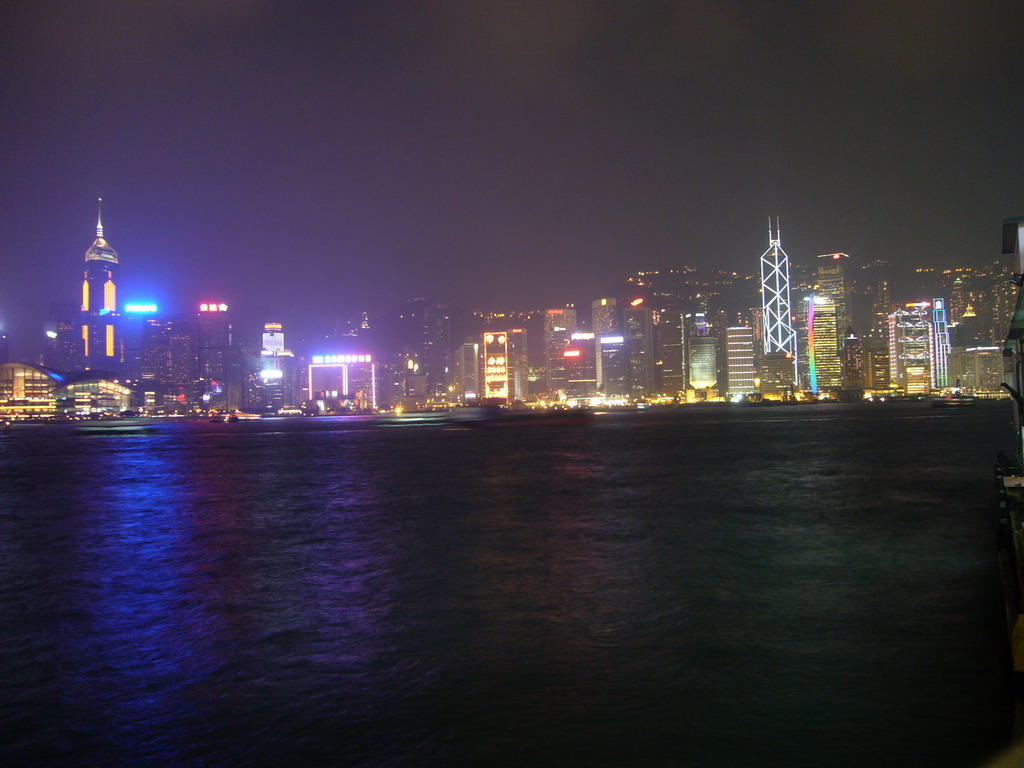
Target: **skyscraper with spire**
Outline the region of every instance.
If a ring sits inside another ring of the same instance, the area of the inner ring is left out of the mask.
[[[99,206],[95,240],[85,253],[85,266],[82,286],[81,323],[82,351],[85,368],[118,372],[120,360],[116,335],[116,300],[115,269],[118,263],[118,255],[105,239],[102,221],[102,199],[98,199]]]
[[[769,248],[761,255],[761,288],[764,326],[764,350],[766,358],[774,356],[792,361],[795,382],[797,366],[797,337],[792,325],[790,301],[789,259],[781,245],[781,236],[777,217],[774,231],[769,217]]]

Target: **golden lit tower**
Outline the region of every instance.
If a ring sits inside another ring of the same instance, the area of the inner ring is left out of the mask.
[[[86,368],[116,371],[119,366],[119,356],[115,335],[116,313],[116,288],[114,278],[115,267],[118,263],[118,256],[104,238],[102,222],[102,199],[100,199],[95,241],[85,253],[85,266],[82,287],[81,319],[84,363]]]

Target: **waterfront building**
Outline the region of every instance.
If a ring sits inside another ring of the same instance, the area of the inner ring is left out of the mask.
[[[795,386],[795,368],[793,358],[788,352],[774,352],[766,354],[761,358],[759,376],[761,394],[770,399],[789,399],[793,397]]]
[[[624,307],[622,324],[629,363],[629,384],[631,397],[638,398],[650,397],[655,394],[654,323],[654,312],[646,305],[641,297],[632,301],[628,307]]]
[[[102,199],[100,201],[95,240],[85,253],[85,265],[82,286],[81,321],[82,358],[85,368],[112,371],[120,371],[121,355],[116,336],[117,316],[115,273],[118,263],[118,255],[105,239],[102,221]]]
[[[476,401],[482,392],[480,377],[480,343],[466,342],[456,349],[455,362],[453,366],[453,394],[460,402],[467,403]]]
[[[842,368],[843,374],[843,389],[850,390],[859,390],[865,387],[864,367],[865,363],[864,348],[862,341],[852,328],[847,328],[844,335]]]
[[[577,332],[572,335],[570,347],[563,351],[563,364],[565,368],[567,382],[566,395],[570,398],[588,398],[597,394],[595,357],[596,350],[595,335],[591,332]]]
[[[621,335],[600,336],[595,347],[595,356],[600,356],[601,362],[601,380],[597,387],[600,394],[609,399],[626,399],[629,394],[629,362],[625,338]]]
[[[195,324],[188,319],[179,316],[149,315],[142,318],[141,358],[139,365],[139,380],[136,384],[143,410],[156,413],[182,413],[187,411],[194,399],[194,385],[196,376],[195,337]]]
[[[1002,348],[997,346],[976,346],[964,348],[955,348],[949,353],[948,368],[949,387],[956,389],[965,389],[973,391],[999,391],[1004,378]]]
[[[484,332],[482,349],[483,359],[483,389],[482,398],[485,403],[495,405],[506,405],[509,401],[508,348],[508,333],[503,331]]]
[[[657,392],[665,396],[676,397],[683,393],[685,397],[686,379],[684,368],[683,315],[679,310],[662,310],[657,313],[654,327],[656,358],[655,367]]]
[[[0,364],[9,362],[10,354],[10,342],[7,334],[0,333]]]
[[[941,298],[934,298],[932,302],[932,347],[931,385],[932,389],[941,389],[948,386],[948,358],[950,351],[950,339],[947,324],[945,299]]]
[[[546,370],[546,394],[549,399],[554,400],[566,391],[568,383],[564,364],[563,352],[569,347],[572,333],[576,332],[576,310],[571,304],[563,308],[549,309],[545,311],[544,326],[544,355]]]
[[[56,399],[54,394],[56,387],[64,383],[64,375],[45,367],[24,363],[15,362],[0,364],[0,418],[50,417],[56,414]]]
[[[926,394],[931,390],[933,357],[933,337],[928,302],[907,303],[906,307],[889,315],[889,332],[890,384],[892,388],[906,395]]]
[[[111,373],[92,370],[71,373],[56,385],[53,391],[57,412],[65,415],[83,417],[108,414],[115,414],[131,409],[133,404],[133,394],[131,389],[112,377]]]
[[[843,331],[852,324],[852,319],[850,313],[852,297],[851,277],[849,273],[849,265],[850,257],[844,253],[820,254],[817,259],[815,295],[827,298],[834,304],[837,330],[837,347],[841,352]]]
[[[197,357],[198,361],[196,402],[207,409],[234,410],[241,408],[243,384],[241,349],[234,343],[233,328],[228,305],[222,302],[207,301],[200,304],[197,319]]]
[[[725,329],[726,341],[727,395],[732,396],[747,395],[756,391],[755,379],[756,375],[754,361],[754,353],[755,341],[753,328],[749,326],[731,326]]]
[[[699,399],[707,399],[711,394],[710,390],[716,386],[718,380],[717,363],[717,339],[711,332],[711,327],[704,311],[685,315],[684,320],[688,387],[698,393]]]
[[[826,393],[841,389],[843,385],[841,360],[838,340],[837,317],[838,306],[829,298],[812,294],[807,303],[809,387],[815,393]]]
[[[529,399],[529,371],[528,348],[528,334],[526,328],[511,328],[508,332],[508,362],[509,396],[510,400],[524,402]]]
[[[761,289],[764,326],[764,351],[766,355],[782,352],[789,355],[794,367],[793,377],[795,381],[797,367],[797,337],[791,322],[789,258],[781,246],[781,236],[777,218],[774,234],[769,218],[769,247],[761,257]]]
[[[888,392],[891,388],[889,348],[871,345],[864,347],[864,388],[872,392]]]
[[[307,390],[312,407],[318,414],[333,414],[351,411],[367,411],[376,410],[378,406],[378,375],[377,366],[370,354],[324,354],[311,357],[307,370]]]
[[[301,401],[298,366],[292,351],[286,348],[282,323],[270,322],[264,324],[261,348],[257,365],[254,399],[249,405],[271,412],[277,412],[284,408],[296,408]]]
[[[450,314],[448,308],[437,303],[423,298],[416,298],[402,304],[398,319],[398,347],[401,361],[408,378],[406,395],[431,398],[446,396],[448,392],[451,354],[450,329]],[[414,362],[410,368],[409,361]]]

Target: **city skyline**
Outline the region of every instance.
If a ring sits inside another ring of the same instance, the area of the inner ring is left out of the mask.
[[[628,274],[685,265],[743,271],[764,247],[764,220],[779,215],[787,251],[795,262],[833,251],[910,266],[982,265],[998,255],[998,221],[1023,209],[1021,136],[1024,57],[1013,33],[1023,14],[1017,3],[992,1],[961,8],[863,3],[853,8],[693,2],[643,8],[608,2],[546,4],[440,3],[401,8],[168,3],[159,14],[119,1],[50,13],[43,5],[3,8],[7,175],[0,208],[5,234],[3,268],[17,277],[0,283],[0,319],[19,357],[43,325],[46,303],[76,294],[74,277],[96,196],[110,201],[108,232],[122,258],[122,281],[147,300],[184,306],[199,292],[251,310],[254,323],[275,318],[305,334],[299,306],[321,316],[341,316],[423,295],[464,307],[540,308],[599,297]]]

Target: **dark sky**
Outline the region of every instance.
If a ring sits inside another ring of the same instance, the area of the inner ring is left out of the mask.
[[[300,330],[364,309],[384,309],[416,295],[474,308],[532,308],[592,298],[637,270],[686,264],[754,271],[767,242],[767,216],[781,216],[783,244],[794,261],[833,251],[920,265],[981,264],[998,255],[1001,219],[1024,214],[1024,11],[1019,1],[694,2],[502,1],[316,3],[230,0],[149,0],[145,2],[24,2],[4,2],[0,15],[3,270],[0,285],[0,318],[22,357],[34,352],[48,301],[76,301],[83,253],[93,238],[96,196],[104,196],[106,235],[122,259],[119,299],[153,299],[168,309],[186,309],[205,297],[225,300],[254,320],[279,319]]]

